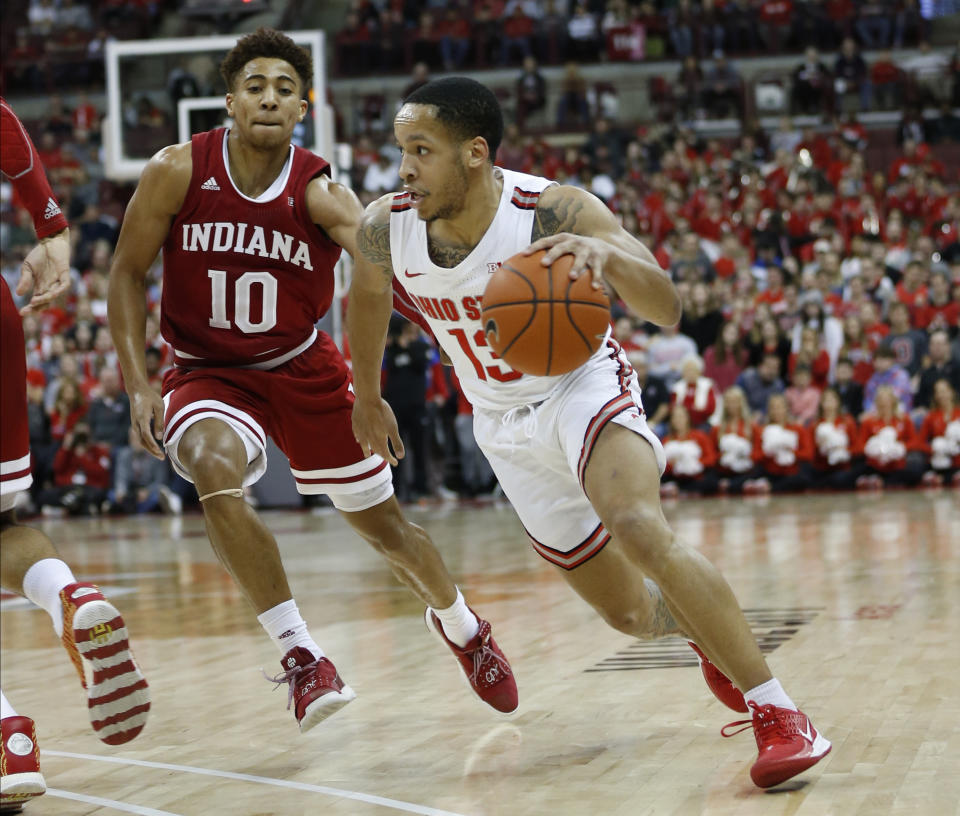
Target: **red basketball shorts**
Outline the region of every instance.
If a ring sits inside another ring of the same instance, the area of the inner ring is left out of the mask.
[[[17,493],[29,488],[32,482],[26,395],[26,367],[24,337],[21,319],[6,281],[0,278],[0,416],[2,420],[0,431],[0,513],[14,508]]]
[[[392,476],[386,461],[376,455],[365,457],[353,434],[351,420],[353,399],[348,368],[329,336],[321,333],[310,348],[277,368],[266,370],[242,368],[175,368],[166,374],[163,386],[165,409],[164,445],[176,471],[187,479],[193,481],[178,457],[178,445],[185,431],[199,420],[213,418],[225,422],[239,434],[248,448],[248,464],[242,485],[254,484],[266,470],[266,439],[269,435],[290,460],[291,469],[300,494],[327,493],[337,508],[355,512],[381,503],[392,495]]]

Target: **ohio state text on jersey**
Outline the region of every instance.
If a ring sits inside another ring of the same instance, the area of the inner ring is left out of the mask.
[[[226,129],[219,129],[192,136],[192,177],[186,197],[163,246],[163,283],[161,328],[164,339],[174,348],[176,364],[189,367],[218,365],[273,368],[309,347],[316,335],[315,324],[331,305],[334,289],[333,269],[342,249],[311,221],[306,203],[306,185],[315,177],[328,174],[329,163],[308,151],[291,145],[289,158],[274,183],[257,199],[250,198],[238,191],[229,173]]]

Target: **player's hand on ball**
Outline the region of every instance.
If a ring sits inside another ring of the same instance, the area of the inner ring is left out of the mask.
[[[365,456],[376,454],[382,457],[392,466],[397,466],[399,459],[403,458],[405,452],[394,414],[388,403],[380,397],[374,400],[362,400],[358,398],[354,403],[352,415],[353,433]]]
[[[144,385],[139,387],[127,388],[130,400],[132,425],[136,430],[140,438],[141,443],[148,452],[155,457],[162,460],[165,454],[157,440],[162,440],[164,431],[164,404],[159,394],[150,385]]]
[[[564,255],[569,254],[574,256],[574,261],[569,273],[570,279],[576,279],[588,270],[592,277],[592,288],[597,289],[604,289],[603,268],[610,254],[610,246],[604,241],[596,238],[567,233],[560,233],[537,240],[522,253],[528,256],[545,249],[541,264],[548,268],[555,260]]]

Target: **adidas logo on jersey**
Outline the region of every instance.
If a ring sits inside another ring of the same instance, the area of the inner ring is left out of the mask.
[[[208,190],[218,191],[221,189],[212,175],[201,185],[201,189]]]
[[[48,199],[44,213],[45,220],[49,220],[61,215],[62,215],[62,211],[54,199],[52,197]]]

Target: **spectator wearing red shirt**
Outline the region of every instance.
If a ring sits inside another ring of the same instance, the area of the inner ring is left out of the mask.
[[[941,329],[946,330],[955,334],[960,323],[960,303],[952,298],[950,288],[950,280],[948,274],[943,271],[937,271],[931,275],[927,304],[917,306],[913,309],[912,322],[915,327],[930,332]]]
[[[680,490],[701,495],[709,495],[717,492],[718,478],[715,468],[717,456],[710,434],[692,427],[689,413],[682,404],[676,404],[671,409],[668,433],[663,440],[666,464],[661,490],[663,496],[676,496]]]
[[[852,367],[852,379],[861,386],[865,386],[874,372],[873,355],[879,343],[871,338],[864,332],[859,316],[850,313],[843,321],[844,335],[843,344],[840,350],[840,359],[846,358]]]
[[[531,41],[534,31],[534,21],[525,13],[523,5],[519,3],[513,7],[512,13],[502,22],[502,32],[500,64],[504,66],[510,64],[511,55],[518,51],[523,59],[532,56]]]
[[[902,80],[902,72],[893,61],[891,52],[887,50],[882,52],[872,65],[870,69],[870,78],[874,94],[874,100],[878,109],[883,110],[895,109],[898,105]]]
[[[716,243],[720,242],[724,234],[731,232],[734,224],[724,210],[722,196],[718,193],[712,192],[707,195],[704,208],[700,215],[693,219],[692,228],[700,237]]]
[[[806,429],[789,417],[787,401],[781,393],[769,397],[767,409],[767,422],[759,430],[755,439],[754,457],[763,475],[752,483],[748,481],[744,486],[745,492],[778,492],[801,491],[809,487],[811,482],[810,465],[813,455],[813,448],[810,436]]]
[[[874,401],[874,411],[862,419],[860,429],[860,443],[864,453],[867,468],[866,473],[857,480],[857,487],[863,489],[876,489],[884,486],[899,485],[913,486],[919,483],[925,470],[925,457],[918,448],[919,442],[914,425],[909,415],[901,411],[900,402],[892,387],[883,384],[877,390]]]
[[[714,381],[719,391],[724,394],[736,381],[747,365],[747,353],[740,339],[740,332],[736,322],[730,321],[722,325],[715,342],[704,351],[704,375]]]
[[[670,401],[671,406],[679,404],[684,406],[687,410],[690,422],[693,427],[705,430],[719,418],[720,399],[716,384],[707,377],[703,376],[703,360],[697,356],[691,355],[682,362],[681,377],[671,388]]]
[[[96,108],[89,100],[86,93],[81,91],[79,94],[78,102],[72,113],[72,121],[75,130],[87,132],[97,132],[100,128],[100,124],[99,115]]]
[[[821,346],[818,331],[814,328],[808,326],[801,328],[799,349],[790,353],[787,364],[787,379],[792,381],[796,370],[799,365],[805,365],[810,373],[812,386],[816,388],[818,392],[827,386],[831,365],[829,353]]]
[[[952,482],[956,486],[960,486],[960,406],[957,402],[957,395],[949,381],[941,378],[934,384],[933,408],[925,417],[918,436],[918,447],[930,457],[930,470],[923,478],[924,483],[934,485]]]
[[[96,515],[106,498],[111,479],[109,447],[90,442],[89,428],[83,423],[77,423],[73,430],[67,433],[53,463],[54,486],[41,492],[39,498],[43,510],[59,507],[72,515],[87,513]]]
[[[762,0],[759,5],[760,34],[768,51],[774,53],[779,52],[789,33],[794,11],[792,0]]]
[[[445,10],[443,19],[437,24],[437,34],[440,39],[440,51],[445,71],[451,72],[460,68],[464,65],[472,45],[470,25],[457,8],[451,5]]]
[[[859,315],[864,332],[874,349],[877,347],[890,332],[890,326],[880,319],[877,304],[871,300],[864,303],[861,307]]]
[[[813,451],[812,467],[815,474],[815,484],[833,489],[852,489],[864,470],[861,454],[859,430],[855,419],[846,411],[839,395],[834,388],[827,388],[821,393],[817,417],[810,429]]]
[[[732,386],[723,392],[722,408],[719,422],[711,431],[713,443],[718,453],[717,471],[720,477],[719,488],[721,493],[736,494],[742,493],[746,482],[759,476],[759,471],[754,461],[753,454],[757,433],[757,429],[752,421],[748,404],[743,390],[738,386]]]
[[[765,289],[757,294],[754,300],[755,304],[765,303],[771,305],[775,304],[783,300],[784,294],[784,273],[782,269],[776,266],[771,266],[767,268],[767,277]]]

